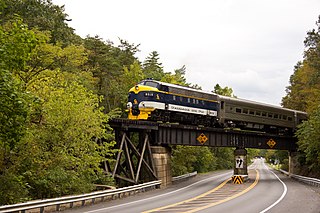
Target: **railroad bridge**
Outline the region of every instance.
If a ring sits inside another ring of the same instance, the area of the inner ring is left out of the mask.
[[[246,154],[246,148],[268,149],[287,150],[291,153],[296,150],[296,138],[289,136],[271,134],[260,132],[231,129],[213,128],[197,126],[184,125],[172,123],[164,123],[123,119],[114,119],[110,121],[110,125],[115,131],[116,148],[120,150],[117,155],[115,163],[110,163],[106,162],[104,166],[105,171],[113,177],[120,183],[122,182],[135,184],[146,181],[158,179],[162,180],[162,185],[165,186],[171,183],[172,179],[170,161],[171,152],[170,145],[206,146],[217,147],[235,147],[234,175],[247,175]]]

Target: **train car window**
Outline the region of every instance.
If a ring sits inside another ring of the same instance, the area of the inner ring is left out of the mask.
[[[294,119],[292,117],[288,117],[288,121],[292,121]]]
[[[199,100],[197,98],[196,102],[197,106],[199,104]]]
[[[273,114],[272,113],[268,113],[268,117],[271,118],[273,118]]]
[[[236,113],[241,113],[242,112],[241,108],[236,108]]]
[[[283,115],[282,118],[283,120],[287,120],[287,116],[285,115]]]
[[[169,90],[168,86],[162,85],[161,85],[159,89],[160,90],[165,92],[169,92]]]
[[[195,104],[196,102],[196,100],[194,99],[192,99],[192,103]]]
[[[205,104],[204,100],[201,100],[202,105],[206,105]]]
[[[262,116],[265,117],[267,116],[267,113],[266,112],[262,112]]]
[[[184,97],[180,96],[180,101],[183,102],[183,98]]]
[[[187,102],[190,103],[191,99],[190,101],[190,98],[187,98]]]
[[[221,109],[224,109],[225,102],[223,101],[221,101]]]
[[[246,114],[248,114],[248,109],[243,109],[243,113]]]
[[[254,111],[250,110],[249,113],[250,115],[254,115]]]
[[[279,115],[278,114],[274,114],[274,118],[277,119],[279,118]]]
[[[176,96],[174,95],[172,96],[174,101],[176,101]]]
[[[256,111],[256,116],[261,116],[261,112],[260,111]]]

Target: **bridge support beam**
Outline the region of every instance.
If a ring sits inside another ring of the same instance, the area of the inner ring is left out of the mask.
[[[151,146],[151,148],[152,156],[155,167],[155,172],[159,180],[161,180],[161,187],[165,187],[171,184],[172,184],[172,180],[171,163],[171,150],[169,147],[157,146]]]
[[[247,177],[248,176],[247,165],[247,150],[243,148],[236,148],[234,151],[234,175],[239,175]]]

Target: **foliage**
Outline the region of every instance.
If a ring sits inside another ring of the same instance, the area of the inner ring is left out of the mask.
[[[32,29],[36,28],[42,31],[50,32],[51,36],[50,42],[53,43],[63,42],[65,44],[77,43],[78,45],[81,40],[79,36],[75,35],[72,28],[68,26],[68,24],[64,21],[70,21],[67,14],[65,14],[63,6],[54,5],[51,0],[2,0],[5,5],[0,13],[0,24],[2,25],[7,22],[12,20],[15,15],[19,15],[30,28]]]
[[[228,87],[227,86],[223,88],[218,84],[216,84],[213,91],[211,92],[218,94],[231,97],[236,97],[233,93],[233,89]]]
[[[165,75],[163,69],[162,63],[160,62],[159,61],[159,55],[157,51],[152,51],[147,57],[143,63],[142,67],[143,69],[144,74],[146,78],[151,78],[155,80],[161,80],[164,76]]]
[[[312,113],[317,107],[320,103],[320,39],[320,15],[319,19],[316,23],[318,28],[308,32],[305,41],[304,41],[306,49],[304,53],[304,59],[302,62],[298,62],[294,69],[294,74],[290,78],[290,86],[288,86],[286,91],[287,95],[283,98],[282,102],[283,106]]]
[[[300,166],[308,166],[310,173],[319,173],[319,152],[319,135],[318,126],[320,98],[320,15],[317,22],[316,21],[317,28],[312,30],[307,33],[307,36],[304,42],[306,48],[304,54],[304,58],[302,62],[298,62],[294,69],[294,73],[290,78],[290,85],[286,88],[287,95],[282,100],[282,105],[289,108],[305,111],[309,113],[309,120],[301,125],[297,133],[299,141],[299,150],[305,154],[305,159],[299,155]]]
[[[173,175],[176,176],[188,173],[195,171],[202,172],[206,172],[211,171],[216,169],[216,158],[213,154],[208,147],[204,146],[203,147],[183,146],[177,146],[173,149],[172,154],[172,162]]]
[[[305,153],[306,159],[306,163],[308,163],[309,167],[310,170],[315,171],[320,171],[320,118],[320,105],[309,118],[310,119],[302,124],[297,132],[297,136],[299,140],[298,144],[299,146],[299,150]]]

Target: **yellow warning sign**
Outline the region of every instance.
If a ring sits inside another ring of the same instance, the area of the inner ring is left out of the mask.
[[[204,144],[208,139],[205,134],[201,133],[197,138],[198,141],[202,144]]]
[[[233,177],[232,175],[232,180],[234,184],[242,184],[243,182],[243,177],[239,175],[234,175]]]
[[[276,144],[276,142],[272,139],[270,139],[267,143],[267,145],[271,148],[273,148]]]

